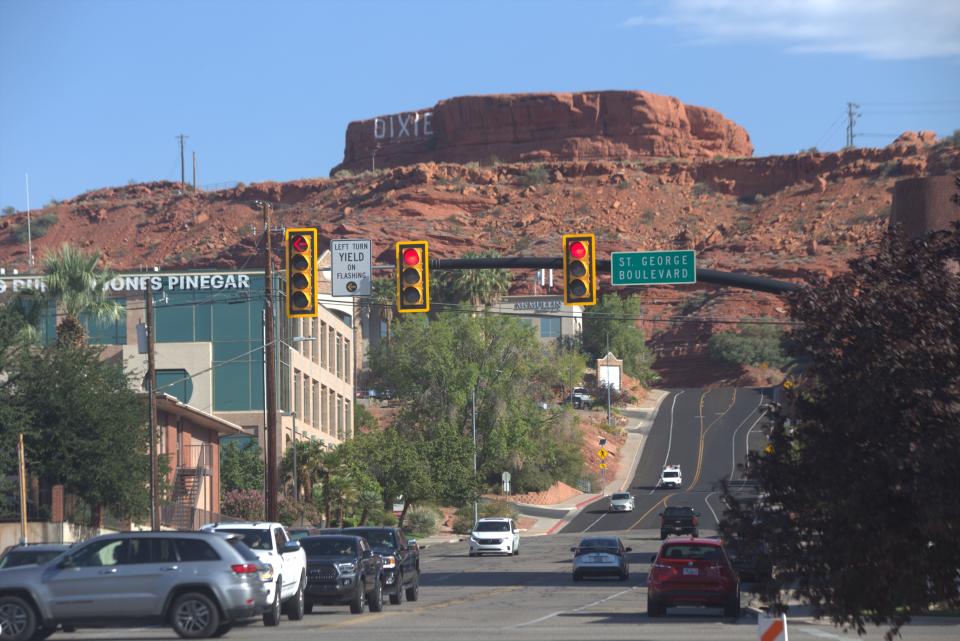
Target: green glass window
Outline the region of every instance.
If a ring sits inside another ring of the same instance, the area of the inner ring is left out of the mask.
[[[181,369],[158,369],[156,373],[158,392],[165,393],[174,396],[183,403],[189,403],[192,396],[193,388],[193,384],[192,379],[188,378],[188,371]]]

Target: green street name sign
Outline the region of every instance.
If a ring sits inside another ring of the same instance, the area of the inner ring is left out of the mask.
[[[696,262],[694,250],[669,250],[671,251],[615,252],[611,253],[611,270],[612,286],[638,285],[683,284],[691,284],[696,282]]]

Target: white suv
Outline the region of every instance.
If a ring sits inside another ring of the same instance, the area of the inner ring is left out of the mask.
[[[659,480],[659,485],[665,487],[673,487],[678,488],[682,486],[682,474],[680,465],[668,465],[663,468],[663,470]]]
[[[494,553],[518,555],[520,538],[516,523],[510,518],[482,518],[477,521],[471,534],[469,542],[469,557],[478,556],[484,553]]]
[[[260,562],[269,565],[272,571],[272,581],[268,583],[267,608],[263,615],[263,621],[266,626],[279,625],[281,610],[285,611],[291,621],[303,619],[305,608],[304,590],[306,585],[306,555],[299,542],[291,540],[282,524],[267,522],[252,522],[250,523],[218,523],[205,525],[201,530],[241,534],[245,544],[256,554]]]

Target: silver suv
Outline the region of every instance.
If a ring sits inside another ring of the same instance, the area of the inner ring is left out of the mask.
[[[267,607],[267,593],[262,574],[269,571],[244,544],[239,536],[178,532],[142,532],[105,535],[93,538],[70,549],[48,563],[7,569],[0,573],[0,637],[5,641],[23,641],[47,638],[61,625],[127,626],[149,622],[167,622],[182,638],[204,638],[223,635],[238,621],[254,617]]]

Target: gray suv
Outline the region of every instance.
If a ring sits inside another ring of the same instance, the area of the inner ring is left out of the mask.
[[[96,537],[74,547],[45,564],[13,568],[0,572],[0,641],[23,641],[45,639],[60,626],[127,626],[148,623],[167,622],[182,638],[204,638],[223,635],[237,622],[257,616],[267,607],[266,575],[269,571],[237,535],[177,532],[140,532],[112,534]]]

